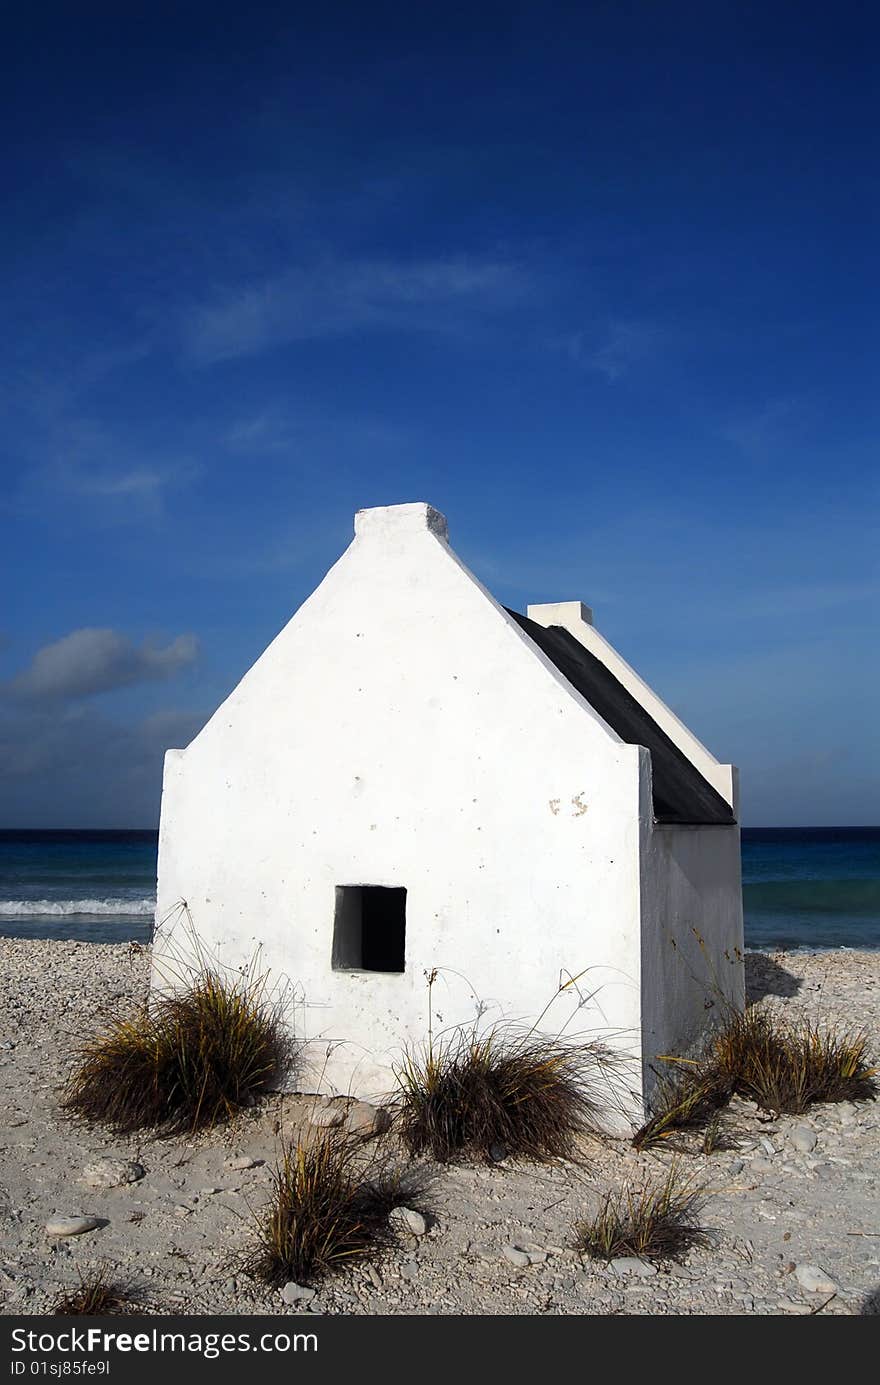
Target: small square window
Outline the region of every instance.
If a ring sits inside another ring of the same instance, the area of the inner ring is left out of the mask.
[[[403,973],[405,969],[405,937],[406,889],[402,887],[386,887],[362,885],[336,886],[335,918],[332,952],[332,966],[334,970],[357,970],[396,973]]]

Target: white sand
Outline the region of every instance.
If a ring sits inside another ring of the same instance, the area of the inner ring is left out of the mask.
[[[716,1233],[712,1248],[693,1252],[687,1263],[643,1278],[582,1260],[569,1249],[574,1219],[595,1206],[603,1191],[647,1170],[661,1174],[671,1154],[637,1154],[625,1143],[584,1141],[584,1164],[436,1168],[428,1198],[437,1219],[428,1236],[323,1282],[311,1308],[323,1313],[650,1314],[858,1314],[877,1310],[880,1275],[880,1102],[815,1109],[806,1116],[762,1122],[754,1110],[736,1102],[730,1113],[740,1141],[738,1150],[685,1160],[709,1192],[703,1222]],[[235,1266],[249,1242],[252,1211],[265,1201],[279,1135],[294,1132],[303,1117],[303,1101],[278,1095],[228,1129],[189,1140],[122,1140],[73,1124],[59,1112],[58,1095],[77,1043],[92,1032],[106,1007],[144,997],[149,953],[118,946],[0,939],[0,1234],[0,1301],[4,1313],[47,1313],[85,1270],[100,1264],[123,1281],[137,1284],[151,1311],[167,1313],[291,1313],[278,1293],[251,1282]],[[749,957],[750,989],[797,1013],[841,1020],[870,1032],[875,1054],[880,1016],[880,953],[840,952]],[[130,1186],[95,1192],[82,1183],[83,1168],[97,1157],[140,1160],[147,1176]],[[44,1227],[54,1214],[95,1216],[107,1224],[82,1237],[55,1241]],[[546,1259],[525,1269],[509,1263],[501,1249],[510,1244],[547,1250]],[[817,1266],[836,1286],[833,1293],[804,1289],[805,1266]],[[791,1140],[797,1126],[816,1133],[816,1149],[801,1154]],[[265,1163],[237,1172],[225,1161],[242,1152]]]

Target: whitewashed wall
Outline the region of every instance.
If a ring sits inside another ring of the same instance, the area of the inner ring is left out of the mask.
[[[377,1095],[390,1089],[402,1043],[423,1040],[427,1029],[426,971],[443,968],[434,990],[434,1032],[485,1012],[484,1023],[499,1016],[534,1021],[566,977],[583,972],[578,991],[596,998],[573,1015],[579,992],[570,987],[551,1008],[543,1027],[604,1035],[637,1054],[640,998],[639,751],[618,739],[451,553],[439,522],[423,505],[360,513],[354,543],[185,752],[168,752],[160,835],[158,920],[175,948],[184,944],[182,900],[200,937],[226,963],[236,967],[261,944],[265,964],[294,981],[303,998],[296,1026],[311,1042],[308,1086]],[[359,883],[407,887],[406,974],[333,972],[330,963],[336,885]]]
[[[707,1029],[744,1004],[743,917],[741,881],[740,838],[739,827],[658,825],[642,820],[642,1058],[646,1102],[654,1089],[656,1072],[670,1071],[661,1055],[682,1055],[696,1047]]]

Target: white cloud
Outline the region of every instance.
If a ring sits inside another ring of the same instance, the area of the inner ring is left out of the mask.
[[[191,356],[203,363],[235,358],[285,343],[345,335],[362,330],[449,331],[461,312],[492,313],[511,309],[527,295],[527,283],[517,266],[499,261],[459,258],[418,261],[408,264],[379,261],[329,261],[316,267],[294,269],[247,287],[239,287],[198,308],[184,321],[184,346]]]
[[[136,437],[120,437],[89,418],[55,419],[38,445],[30,448],[40,456],[23,470],[18,488],[7,502],[18,513],[42,514],[48,503],[63,503],[70,514],[71,502],[83,501],[78,510],[90,523],[127,522],[162,516],[167,495],[193,484],[204,474],[204,464],[174,447],[144,449]]]
[[[97,457],[86,459],[66,458],[52,468],[52,477],[68,491],[84,496],[110,500],[140,500],[159,505],[166,490],[185,486],[198,479],[204,470],[202,466],[184,458],[176,463],[120,465],[118,461]]]
[[[585,332],[579,332],[568,338],[565,343],[572,361],[584,368],[600,373],[611,383],[615,383],[629,373],[634,366],[653,357],[668,338],[668,332],[651,322],[618,320],[611,322],[598,346],[594,337],[591,342]]]
[[[194,663],[198,654],[198,641],[193,634],[182,634],[163,647],[146,641],[138,646],[114,629],[89,627],[77,630],[37,651],[29,665],[5,685],[6,691],[19,698],[40,702],[74,700],[138,683],[166,679]]]

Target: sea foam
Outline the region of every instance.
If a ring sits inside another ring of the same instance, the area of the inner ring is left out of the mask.
[[[85,915],[138,916],[152,916],[155,911],[155,898],[135,899],[19,900],[0,900],[0,917],[45,917]]]

